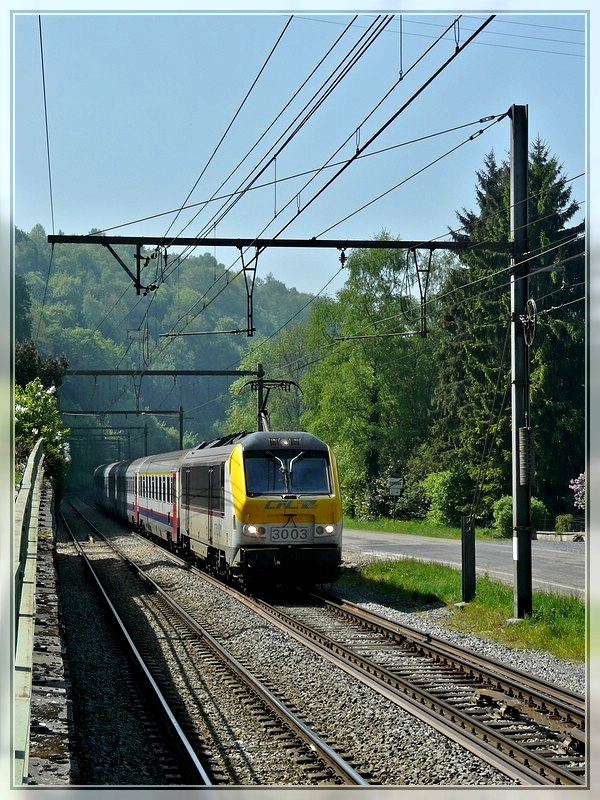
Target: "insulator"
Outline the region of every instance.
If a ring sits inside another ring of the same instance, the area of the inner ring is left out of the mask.
[[[522,427],[518,429],[519,451],[519,481],[521,486],[527,486],[532,482],[534,475],[535,467],[534,458],[532,428],[528,427]]]

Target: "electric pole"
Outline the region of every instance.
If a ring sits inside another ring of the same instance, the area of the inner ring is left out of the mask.
[[[531,432],[529,414],[529,356],[522,317],[525,313],[528,296],[528,264],[526,258],[528,247],[528,213],[527,208],[528,186],[528,108],[524,105],[512,105],[509,114],[511,121],[511,144],[510,213],[511,238],[514,243],[511,267],[511,340],[512,456],[513,535],[514,590],[514,618],[521,619],[532,613],[531,515]]]

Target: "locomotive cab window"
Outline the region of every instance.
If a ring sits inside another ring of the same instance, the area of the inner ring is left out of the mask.
[[[327,495],[331,493],[331,486],[327,454],[318,452],[291,450],[278,450],[276,451],[248,452],[244,454],[247,495],[252,496],[267,494],[316,494]]]

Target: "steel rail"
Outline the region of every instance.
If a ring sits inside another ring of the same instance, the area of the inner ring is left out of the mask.
[[[585,783],[578,776],[543,757],[533,751],[487,726],[474,717],[419,686],[366,658],[263,601],[247,600],[249,604],[266,618],[279,623],[281,629],[293,632],[297,639],[359,679],[376,689],[396,703],[475,753],[510,777],[531,785],[562,785],[577,786]]]
[[[531,694],[525,699],[533,701],[541,713],[559,715],[565,720],[564,725],[557,725],[556,729],[569,734],[579,741],[584,741],[586,712],[585,699],[582,695],[560,687],[536,676],[526,674],[497,660],[472,652],[466,653],[462,648],[429,633],[425,633],[405,624],[394,622],[376,613],[363,608],[350,601],[314,590],[311,594],[336,614],[341,614],[362,626],[371,626],[399,642],[409,642],[439,659],[450,659],[460,665],[471,674],[476,674],[484,681],[494,683],[497,689],[508,693],[508,697],[522,699],[525,692]]]
[[[375,690],[402,708],[451,738],[508,776],[526,785],[562,785],[577,786],[585,784],[578,776],[538,756],[526,747],[494,731],[471,716],[423,689],[398,676],[367,658],[361,656],[262,600],[247,596],[188,564],[173,554],[168,553],[174,560],[184,564],[196,574],[228,593],[266,619],[332,663]],[[430,635],[414,632],[426,642]]]
[[[150,690],[152,696],[157,702],[170,729],[180,744],[183,752],[193,772],[197,775],[199,785],[212,786],[212,782],[197,756],[183,731],[129,634],[116,609],[107,594],[92,564],[61,511],[60,515],[64,525],[95,584],[112,616],[114,622],[118,628],[136,665]]]
[[[212,650],[238,677],[246,685],[259,697],[276,716],[284,721],[296,734],[307,745],[347,784],[362,786],[371,785],[358,772],[306,725],[258,679],[247,669],[198,622],[137,564],[104,535],[77,507],[72,506],[75,510],[97,534],[103,538],[107,543],[168,605],[186,624],[193,632],[209,645]],[[223,584],[216,582],[219,588],[223,588]],[[198,573],[204,578],[204,573]]]
[[[465,715],[454,713],[454,709],[443,709],[444,704],[431,696],[429,705],[419,690],[410,686],[400,694],[394,684],[399,683],[397,677],[371,662],[365,670],[361,662],[369,663],[367,660],[290,617],[262,600],[249,597],[199,569],[192,567],[176,555],[168,553],[173,560],[183,564],[195,574],[247,606],[260,616],[311,650],[419,719],[445,735],[509,777],[526,785],[552,784],[554,780],[545,780],[535,768],[515,760],[511,754],[513,743],[506,753],[486,738],[489,731]],[[570,784],[577,784],[570,775],[564,775]],[[465,718],[456,720],[456,716]]]

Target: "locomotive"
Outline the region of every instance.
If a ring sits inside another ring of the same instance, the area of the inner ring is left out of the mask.
[[[339,575],[343,523],[338,473],[334,455],[328,445],[313,435],[302,431],[260,431],[251,433],[244,432],[202,443],[190,449],[99,465],[94,472],[95,503],[103,511],[128,521],[136,530],[155,538],[191,562],[197,562],[219,577],[252,588],[267,584],[307,587],[334,582]]]

